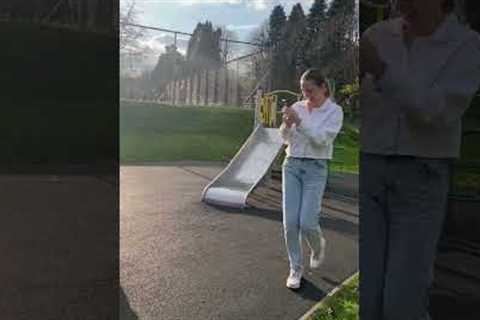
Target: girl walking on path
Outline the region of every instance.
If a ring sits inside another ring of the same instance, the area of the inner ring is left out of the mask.
[[[285,107],[283,111],[283,121],[280,127],[280,133],[287,146],[285,160],[282,167],[283,180],[282,184],[283,196],[283,219],[284,233],[290,265],[290,273],[286,282],[287,288],[296,289],[300,287],[303,271],[302,237],[305,237],[311,251],[310,258],[310,268],[318,268],[324,259],[326,242],[321,230],[319,222],[322,200],[328,176],[328,160],[332,158],[334,141],[342,126],[343,120],[343,109],[330,99],[330,90],[325,78],[318,69],[309,69],[301,77],[300,84],[305,100],[297,102],[289,107]]]

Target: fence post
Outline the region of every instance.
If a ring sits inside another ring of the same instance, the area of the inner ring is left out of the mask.
[[[196,75],[196,84],[197,82],[196,91],[196,101],[195,105],[197,105],[197,107],[200,103],[201,81],[201,79],[200,72],[197,72]]]
[[[218,69],[215,69],[214,74],[214,83],[213,90],[213,104],[217,104],[218,100]]]
[[[229,67],[225,66],[225,83],[224,100],[224,105],[228,105],[229,94],[228,93],[230,89],[229,83],[229,79],[228,68]]]
[[[254,113],[254,129],[261,123],[260,114],[260,110],[262,102],[262,90],[260,89],[258,90],[257,91],[255,96]]]
[[[236,65],[235,84],[235,104],[240,107],[241,106],[240,89],[240,84],[239,67],[239,63],[237,60]]]
[[[203,80],[205,84],[205,89],[203,99],[203,105],[208,105],[208,69],[205,69],[204,72]]]
[[[180,83],[180,103],[181,105],[185,105],[186,103],[186,80],[184,79],[182,79]]]
[[[178,101],[178,81],[176,78],[174,81],[173,90],[174,88],[173,104],[176,105],[177,105]]]
[[[169,87],[168,82],[165,86],[165,91],[163,96],[163,100],[162,102],[168,103],[169,89]]]
[[[173,87],[174,89],[173,104],[176,105],[177,105],[178,101],[178,80],[175,79],[173,85],[174,83]]]
[[[192,84],[192,79],[191,75],[190,75],[187,80],[188,85],[187,88],[187,103],[188,105],[192,105],[192,95],[193,91]]]
[[[209,100],[208,104],[210,105],[214,105],[215,91],[215,70],[209,70],[208,74],[209,82]]]

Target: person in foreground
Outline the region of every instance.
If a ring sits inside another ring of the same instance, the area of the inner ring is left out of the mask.
[[[434,260],[437,246],[447,208],[451,160],[459,157],[461,137],[461,119],[480,84],[480,36],[460,23],[452,12],[454,2],[443,0],[398,0],[398,10],[401,16],[372,25],[362,36],[360,61],[362,68],[360,145],[360,193],[359,214],[360,320],[430,320],[428,309],[428,291],[433,279]]]
[[[310,268],[318,268],[324,259],[326,242],[320,227],[319,220],[322,200],[327,180],[328,170],[328,160],[332,158],[334,141],[342,126],[343,118],[343,109],[330,99],[330,89],[320,70],[316,69],[309,69],[302,76],[300,82],[302,93],[306,99],[283,109],[283,121],[280,127],[280,134],[287,145],[286,152],[286,157],[282,167],[283,213],[283,219],[284,233],[290,265],[290,273],[286,282],[287,288],[296,289],[300,287],[303,271],[302,237],[304,235],[311,250],[310,263]]]

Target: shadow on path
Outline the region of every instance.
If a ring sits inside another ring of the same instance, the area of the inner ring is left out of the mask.
[[[320,276],[320,280],[321,279],[330,285],[330,286],[335,287],[339,286],[342,282],[338,280],[334,280],[329,277],[325,276]]]
[[[282,222],[283,220],[282,216],[282,212],[274,210],[270,210],[254,208],[248,208],[242,209],[236,208],[232,208],[224,206],[212,204],[205,204],[206,206],[214,208],[221,211],[222,213],[243,215],[254,216],[275,221]]]
[[[327,293],[322,290],[315,285],[314,283],[309,280],[303,277],[302,281],[302,285],[300,289],[295,291],[294,292],[299,295],[304,299],[317,302],[321,300]]]
[[[213,180],[214,177],[208,176],[186,167],[182,166],[178,166],[178,168],[184,171],[189,173],[206,180],[209,181]]]
[[[358,235],[358,224],[339,218],[334,217],[330,215],[326,215],[322,214],[320,218],[320,223],[321,227],[329,230],[337,232],[346,236],[352,239],[357,239]],[[279,222],[283,222],[282,213],[278,211],[259,209],[254,208],[240,209],[234,209],[226,207],[215,205],[207,204],[210,206],[217,209],[222,211],[222,213],[235,214],[247,215],[275,221]]]
[[[346,236],[353,239],[358,239],[358,224],[342,219],[330,216],[322,216],[320,219],[320,223],[321,227],[330,230],[337,232]]]
[[[124,291],[123,287],[120,287],[119,306],[119,319],[122,320],[139,320],[139,319],[135,312],[131,309],[129,301],[127,296]]]

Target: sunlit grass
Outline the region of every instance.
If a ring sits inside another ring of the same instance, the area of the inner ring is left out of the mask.
[[[336,293],[328,297],[322,302],[320,306],[308,320],[358,320],[359,318],[358,312],[359,312],[358,300],[359,296],[358,289],[359,279],[357,274]]]
[[[163,105],[143,103],[122,102],[120,110],[120,158],[122,162],[144,162],[190,160],[211,161],[219,161],[232,158],[243,144],[253,129],[253,111],[230,107],[175,107]],[[339,136],[336,143],[338,147],[335,152],[334,159],[331,164],[331,169],[337,171],[358,172],[358,132],[347,124],[344,128],[344,133]]]

